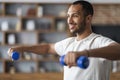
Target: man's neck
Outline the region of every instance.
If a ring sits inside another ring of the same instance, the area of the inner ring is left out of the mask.
[[[81,34],[77,34],[76,39],[78,41],[83,39],[90,35],[92,32],[93,31],[86,31]]]

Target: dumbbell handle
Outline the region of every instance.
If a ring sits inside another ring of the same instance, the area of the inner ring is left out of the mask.
[[[20,54],[16,51],[15,51],[11,53],[12,60],[18,60],[20,58]]]
[[[77,62],[76,62],[78,67],[83,68],[81,69],[86,69],[89,65],[89,61],[88,57],[84,56],[80,56],[77,60]],[[61,56],[59,60],[61,65],[65,66],[64,65],[66,66],[66,62],[65,64],[64,59],[65,55]]]

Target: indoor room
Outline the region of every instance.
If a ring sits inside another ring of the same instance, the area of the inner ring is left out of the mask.
[[[75,80],[79,79],[86,80],[120,80],[120,0],[0,0],[0,80]],[[96,38],[92,37],[90,38],[94,38],[91,43],[87,41],[92,33],[96,35]],[[84,4],[84,1],[92,4],[93,8],[93,13],[89,4],[87,3]],[[100,38],[99,40],[97,39],[99,36],[106,38],[104,39]],[[93,45],[95,40],[97,47]],[[74,43],[70,42],[75,38]],[[98,53],[106,53],[103,55]],[[71,41],[67,42],[68,38]],[[72,55],[75,56],[71,59]],[[105,48],[106,49],[102,49],[102,47]],[[98,48],[98,51],[95,49]],[[67,55],[70,53],[71,55]],[[82,7],[87,6],[84,8]],[[72,53],[79,53],[75,54]],[[75,2],[77,3],[72,3]]]

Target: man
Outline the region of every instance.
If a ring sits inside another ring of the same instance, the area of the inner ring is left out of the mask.
[[[68,66],[64,66],[64,80],[109,80],[110,68],[110,60],[120,60],[120,45],[116,42],[106,37],[93,33],[91,29],[91,23],[94,11],[92,6],[89,2],[85,1],[75,1],[69,8],[67,14],[67,20],[69,27],[70,32],[76,35],[75,37],[71,37],[61,41],[54,44],[44,44],[29,46],[22,46],[10,48],[8,52],[9,54],[9,55],[14,51],[22,52],[25,51],[29,52],[33,52],[37,54],[48,53],[54,54],[56,53],[61,56],[64,55],[65,55],[65,59],[64,60],[67,65]],[[76,59],[81,56],[85,56],[89,57],[90,63],[89,67],[86,69],[84,69],[84,70],[76,66]]]

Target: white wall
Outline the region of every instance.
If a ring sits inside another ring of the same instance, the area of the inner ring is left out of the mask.
[[[0,2],[26,2],[39,3],[37,2],[44,3],[70,3],[74,1],[77,1],[75,0],[0,0]],[[93,3],[111,3],[120,4],[120,0],[86,0]]]

